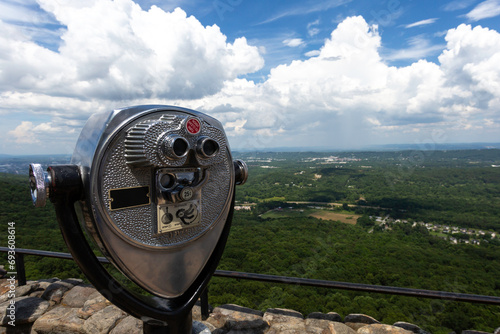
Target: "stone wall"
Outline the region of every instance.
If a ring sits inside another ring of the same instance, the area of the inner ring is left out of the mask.
[[[7,280],[0,280],[0,334],[14,334],[18,333],[35,334],[64,333],[75,334],[105,333],[116,334],[142,334],[142,322],[114,306],[92,286],[86,285],[79,279],[60,280],[56,278],[29,282],[26,286],[15,287],[15,310],[10,310],[12,291]],[[403,322],[398,322],[391,325],[383,324],[369,316],[360,314],[350,314],[343,318],[333,311],[327,314],[315,312],[305,317],[300,313],[292,310],[278,309],[268,309],[265,313],[236,305],[223,305],[212,310],[207,319],[202,319],[199,305],[193,308],[194,332],[202,334],[216,333],[221,334],[274,334],[278,333],[295,334],[303,333],[320,334],[398,334],[427,333],[416,325]],[[461,334],[478,334],[484,332],[465,331]],[[500,327],[494,333],[500,334]],[[9,316],[15,314],[15,320]]]

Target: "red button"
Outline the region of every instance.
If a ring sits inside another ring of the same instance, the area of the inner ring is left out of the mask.
[[[190,118],[186,123],[186,127],[187,131],[191,134],[196,134],[200,132],[201,127],[200,123],[197,119],[193,118]]]

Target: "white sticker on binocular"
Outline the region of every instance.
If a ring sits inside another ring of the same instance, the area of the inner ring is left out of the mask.
[[[201,221],[201,206],[199,200],[194,200],[177,204],[157,206],[157,225],[158,227],[157,234],[171,232],[199,225]]]

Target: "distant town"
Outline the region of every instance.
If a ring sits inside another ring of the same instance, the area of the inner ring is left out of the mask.
[[[500,236],[499,232],[478,229],[464,228],[462,227],[428,223],[417,221],[401,219],[394,219],[387,215],[386,217],[376,216],[368,216],[378,228],[384,231],[387,230],[392,230],[395,224],[409,224],[413,228],[420,226],[424,227],[428,230],[430,234],[448,241],[453,244],[461,244],[481,245],[481,243],[488,243],[488,240],[499,238]],[[255,207],[256,203],[242,203],[235,205],[234,209],[238,211],[243,210],[250,211]],[[275,207],[269,211],[279,212],[288,211],[304,212],[304,210],[291,207],[284,208],[280,207]],[[330,211],[332,210],[322,206],[308,206],[306,208],[324,211]],[[300,204],[305,204],[311,202],[289,202],[287,203]],[[341,206],[341,203],[327,203],[330,205],[337,206]],[[357,207],[356,205],[348,205],[351,209]],[[367,233],[373,233],[374,228],[371,228]]]
[[[480,245],[482,241],[488,243],[487,239],[499,237],[497,233],[493,231],[486,231],[475,229],[471,229],[454,226],[436,224],[420,222],[412,222],[407,220],[393,219],[388,216],[384,217],[378,217],[370,216],[371,219],[374,219],[377,224],[384,229],[389,230],[391,229],[393,224],[411,224],[412,227],[423,226],[432,234],[449,241],[453,244],[463,243],[467,244]]]
[[[10,156],[6,155],[4,156],[0,155],[0,173],[5,173],[21,175],[28,175],[29,164],[35,162],[40,163],[46,167],[50,165],[68,164],[71,159],[71,155],[43,155],[35,156],[37,155],[29,156]]]

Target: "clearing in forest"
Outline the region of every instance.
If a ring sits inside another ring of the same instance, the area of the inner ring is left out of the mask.
[[[271,210],[261,215],[261,218],[267,219],[271,218],[281,218],[288,217],[288,218],[309,216],[324,220],[339,221],[342,223],[345,223],[355,225],[360,215],[344,213],[340,213],[329,210],[315,209],[307,209],[303,210],[291,209],[287,208],[283,209],[280,208]]]
[[[317,211],[310,213],[309,216],[310,216],[321,219],[336,221],[341,221],[339,222],[355,225],[356,223],[358,218],[361,217],[360,215],[350,214],[337,213],[332,211],[322,210],[317,210]]]

